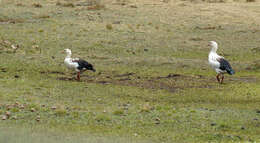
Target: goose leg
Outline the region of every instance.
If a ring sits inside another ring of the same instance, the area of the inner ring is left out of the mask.
[[[220,83],[222,84],[224,80],[224,74],[222,74],[221,82]]]
[[[78,72],[77,75],[77,80],[80,81],[80,72]]]
[[[218,73],[216,77],[218,82],[220,83],[220,78],[219,80],[220,73],[219,75]]]

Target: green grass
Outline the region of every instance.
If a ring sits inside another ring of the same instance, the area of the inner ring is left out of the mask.
[[[260,70],[257,62],[260,58],[258,49],[259,29],[259,2],[249,3],[236,2],[228,3],[210,3],[200,2],[195,4],[188,1],[155,2],[151,1],[142,2],[122,1],[126,5],[110,2],[101,2],[102,9],[94,9],[88,5],[78,6],[83,1],[71,1],[72,6],[57,5],[54,1],[13,1],[2,0],[0,7],[0,112],[1,117],[8,111],[12,113],[9,119],[0,121],[0,142],[82,142],[260,142],[260,116],[259,112],[260,108]],[[207,56],[210,49],[206,43],[211,40],[215,40],[220,44],[219,53],[225,56],[232,64],[236,72],[235,76],[226,76],[225,83],[220,85],[216,82],[215,73],[207,63]],[[63,62],[65,55],[62,51],[66,48],[72,49],[73,56],[83,58],[94,64],[97,72],[85,72],[80,83],[75,80],[75,74],[64,67]],[[21,47],[14,53],[11,47],[12,43]],[[66,4],[65,0],[60,3]]]

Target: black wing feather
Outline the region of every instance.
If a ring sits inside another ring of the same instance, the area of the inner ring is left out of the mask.
[[[80,70],[90,70],[95,71],[95,70],[92,64],[91,64],[84,60],[80,59],[79,60],[75,60],[75,63],[76,61],[79,65],[79,67],[76,67]]]
[[[220,63],[220,69],[226,71],[227,71],[227,73],[231,75],[235,73],[231,66],[229,62],[223,58],[222,58],[218,60]]]

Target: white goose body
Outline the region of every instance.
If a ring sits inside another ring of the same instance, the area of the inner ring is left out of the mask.
[[[227,74],[233,75],[235,73],[228,61],[227,60],[226,61],[224,57],[220,56],[216,53],[218,48],[218,44],[214,41],[210,41],[209,47],[210,45],[212,48],[209,54],[208,59],[209,65],[216,71],[217,75],[216,77],[219,83],[223,83],[224,77],[224,73],[229,73]],[[221,79],[221,81],[219,77],[222,76]]]
[[[226,72],[222,70],[220,68],[220,62],[217,60],[223,58],[224,60],[224,57],[220,56],[215,52],[217,51],[211,50],[208,57],[208,61],[210,66],[218,73],[222,73]]]
[[[74,59],[69,56],[67,56],[64,60],[64,64],[65,64],[67,68],[72,69],[73,69],[78,72],[79,70],[76,68],[80,65],[76,62],[72,62],[76,60],[77,59]]]
[[[94,72],[95,72],[95,70],[92,64],[91,64],[84,60],[77,58],[71,58],[72,53],[70,49],[65,49],[65,50],[67,54],[67,55],[64,60],[64,63],[66,67],[70,69],[74,69],[77,73],[77,80],[80,80],[80,73],[86,71],[86,70],[90,70]]]

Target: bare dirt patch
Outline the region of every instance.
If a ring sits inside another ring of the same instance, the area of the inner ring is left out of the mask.
[[[239,82],[244,82],[251,83],[256,82],[259,80],[256,78],[252,77],[248,77],[244,76],[246,77],[234,77],[236,78],[233,77],[228,80],[236,82],[238,81]]]
[[[20,19],[6,18],[0,18],[0,24],[11,24],[9,23],[14,24],[19,23],[23,23],[26,21],[24,19]]]
[[[57,79],[59,80],[70,81],[77,80],[74,78],[62,77],[58,77]]]
[[[146,77],[142,77],[133,72],[121,74],[113,74],[101,73],[101,72],[96,75],[92,76],[84,74],[81,75],[81,81],[79,82],[94,83],[106,85],[110,84],[117,85],[130,86],[142,88],[147,89],[161,90],[165,90],[170,92],[174,92],[179,89],[196,88],[200,89],[201,88],[214,88],[214,85],[211,83],[217,82],[215,78],[211,78],[200,75],[193,75],[171,74],[173,73],[166,75],[168,76]],[[224,84],[227,82],[231,83],[234,82],[257,82],[258,80],[257,78],[251,77],[227,77],[226,81]],[[61,77],[57,78],[58,80],[73,81],[77,81],[75,77],[77,76],[72,74],[71,77]],[[57,72],[48,72],[51,73],[66,75],[62,72],[59,72],[55,71]]]
[[[143,88],[148,89],[152,89],[156,90],[160,89],[162,90],[166,90],[170,92],[174,92],[178,89],[193,88],[210,88],[212,87],[208,85],[210,79],[208,79],[202,76],[190,76],[178,74],[170,74],[166,76],[150,77],[142,77],[136,74],[137,73],[132,73],[118,74],[114,74],[112,75],[104,73],[99,73],[98,75],[92,76],[86,75],[86,74],[81,76],[81,82],[93,83],[104,84],[111,84],[116,85],[131,86]],[[74,80],[76,81],[75,75],[72,75],[72,77],[59,77],[58,80],[72,81]],[[200,84],[196,84],[197,81]]]
[[[44,74],[56,74],[65,75],[65,73],[64,72],[56,71],[42,71],[39,73]]]
[[[3,72],[7,72],[6,68],[0,68],[0,71]]]

